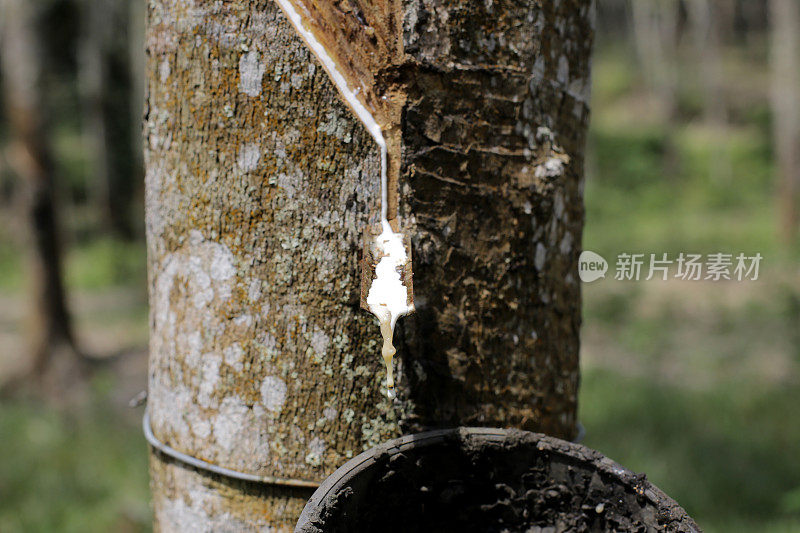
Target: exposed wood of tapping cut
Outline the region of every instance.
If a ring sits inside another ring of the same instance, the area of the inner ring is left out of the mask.
[[[400,145],[398,135],[401,112],[405,97],[393,73],[397,71],[403,61],[402,26],[402,4],[396,0],[289,0],[303,19],[307,30],[311,31],[324,47],[347,82],[350,89],[357,92],[357,97],[370,112],[381,127],[388,147],[388,218],[395,218],[397,213],[397,186],[399,174]]]
[[[360,303],[362,309],[370,310],[366,300],[373,281],[376,277],[376,267],[382,256],[377,246],[377,238],[383,230],[379,224],[364,230],[361,264],[362,275],[361,280]],[[410,238],[409,234],[403,234],[403,244],[407,255],[407,259],[400,274],[401,281],[407,291],[407,303],[412,310],[414,302],[413,289],[412,254]],[[388,221],[394,231],[398,231],[397,219],[392,219]]]
[[[353,91],[358,90],[358,97],[384,129],[394,126],[402,102],[397,102],[397,96],[385,80],[378,79],[391,67],[401,64],[403,54],[402,47],[401,6],[397,0],[342,0],[338,1],[312,0],[290,0],[302,17],[308,30],[313,33],[336,63]]]

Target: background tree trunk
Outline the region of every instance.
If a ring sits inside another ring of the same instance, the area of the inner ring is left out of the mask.
[[[679,31],[680,0],[635,0],[630,2],[633,35],[640,69],[644,76],[646,85],[655,97],[651,108],[661,114],[664,127],[664,164],[663,173],[667,180],[673,180],[679,169],[679,157],[675,139],[676,122],[678,118],[678,68],[677,47]]]
[[[145,22],[147,6],[138,0],[128,0],[127,11],[127,59],[123,61],[127,69],[130,90],[126,115],[131,118],[127,126],[130,158],[128,162],[130,170],[128,176],[132,183],[128,190],[128,212],[133,221],[130,226],[137,238],[141,237],[144,230],[143,219],[144,171],[142,125],[142,112],[144,108],[145,88],[146,83],[145,74]],[[132,214],[130,207],[134,208]]]
[[[725,139],[728,134],[728,105],[726,99],[724,69],[724,58],[722,52],[724,31],[732,29],[722,27],[726,22],[732,24],[729,13],[731,6],[729,0],[691,0],[687,6],[689,13],[689,22],[692,31],[696,62],[695,78],[699,81],[703,94],[706,126],[712,128],[716,136]],[[730,182],[732,170],[730,158],[724,147],[724,143],[718,143],[713,146],[714,155],[711,159],[710,176],[713,181],[726,183]]]
[[[326,75],[272,0],[239,0],[228,3],[151,1],[147,28],[146,203],[151,309],[149,408],[155,437],[181,451],[233,469],[285,478],[322,479],[348,458],[388,438],[427,428],[462,424],[521,427],[572,438],[576,430],[580,297],[576,269],[582,225],[583,144],[588,116],[589,56],[592,34],[589,1],[463,3],[454,1],[356,3],[346,13],[327,3],[314,5],[378,38],[394,35],[400,51],[375,77],[376,94],[402,94],[402,108],[391,126],[400,196],[391,195],[404,231],[413,235],[416,313],[399,324],[398,398],[392,402],[380,393],[384,374],[376,319],[359,309],[359,253],[364,228],[379,221],[379,163],[377,146],[342,101]],[[151,466],[156,528],[165,531],[290,530],[311,491],[276,485],[248,486],[204,475],[153,452]]]
[[[101,216],[106,225],[112,226],[112,210],[110,204],[110,151],[106,126],[105,96],[108,83],[108,76],[105,55],[110,40],[109,35],[113,31],[109,24],[111,2],[104,0],[82,0],[79,4],[81,16],[81,35],[79,49],[79,65],[78,74],[81,99],[83,139],[87,146],[92,177],[89,181],[89,188],[94,208]]]
[[[797,237],[798,227],[798,211],[800,205],[800,7],[795,0],[770,0],[770,11],[772,35],[771,44],[772,91],[771,97],[774,145],[776,155],[778,175],[778,211],[780,218],[780,234],[786,244],[793,243]]]
[[[723,126],[727,125],[727,107],[725,99],[725,94],[722,90],[724,84],[722,46],[723,29],[719,26],[729,18],[722,15],[728,4],[727,0],[691,0],[688,5],[692,32],[697,61],[697,77],[700,81],[705,102],[703,106],[706,120],[710,125]]]
[[[29,282],[32,295],[31,317],[29,322],[33,377],[51,393],[71,384],[83,371],[83,361],[76,351],[62,283],[61,257],[54,194],[54,171],[47,132],[42,113],[41,74],[42,62],[36,5],[25,0],[4,0],[0,7],[0,62],[6,107],[12,139],[9,160],[23,183],[23,201],[30,241]]]
[[[678,37],[679,0],[636,0],[630,2],[633,34],[640,68],[650,89],[657,94],[664,111],[664,116],[667,121],[674,120],[677,107],[677,87],[678,77],[676,52]]]
[[[84,135],[88,148],[93,176],[91,189],[96,208],[109,231],[122,238],[132,238],[134,233],[131,221],[131,205],[142,173],[140,156],[136,155],[140,147],[132,139],[139,136],[138,128],[141,106],[135,115],[131,113],[130,100],[141,104],[135,86],[134,75],[129,66],[132,56],[129,47],[136,44],[136,38],[128,38],[123,32],[136,32],[136,11],[130,8],[127,2],[103,0],[81,0],[80,5],[82,20],[79,75],[81,92]]]

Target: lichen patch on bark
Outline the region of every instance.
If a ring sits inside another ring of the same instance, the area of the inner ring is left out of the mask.
[[[285,382],[278,378],[273,376],[266,376],[263,381],[260,388],[261,398],[262,405],[269,411],[275,413],[279,413],[286,399],[286,392],[287,388]]]
[[[261,88],[262,80],[266,67],[260,60],[260,54],[254,51],[250,51],[241,55],[239,62],[239,87],[240,91],[252,97],[258,97],[261,93]]]

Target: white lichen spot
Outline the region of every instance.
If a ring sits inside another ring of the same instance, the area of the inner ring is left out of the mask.
[[[210,270],[210,277],[217,281],[224,281],[229,279],[235,275],[236,271],[233,264],[233,255],[227,247],[217,244],[214,249],[211,261]]]
[[[244,314],[234,318],[231,322],[232,322],[233,326],[243,328],[248,328],[252,325],[253,321],[253,317],[248,314]]]
[[[573,240],[572,234],[567,232],[561,240],[559,248],[562,255],[567,255],[572,250],[572,246]]]
[[[235,371],[240,372],[243,370],[243,361],[244,351],[238,343],[233,343],[223,350],[223,357],[226,364],[232,367]]]
[[[263,351],[268,361],[275,358],[279,353],[277,346],[277,341],[275,337],[268,332],[265,332],[259,341],[260,347]]]
[[[552,130],[545,126],[541,126],[537,128],[536,135],[536,139],[540,142],[548,142],[552,143],[554,139]]]
[[[305,458],[305,462],[310,465],[316,467],[322,465],[322,457],[326,448],[326,444],[319,438],[315,437],[310,442],[308,447],[309,451]]]
[[[208,533],[212,532],[227,533],[246,531],[272,531],[271,527],[262,523],[258,524],[246,523],[227,512],[220,510],[225,508],[220,496],[204,486],[188,490],[188,497],[167,498],[157,512],[157,519],[163,531],[189,531],[201,533]],[[184,479],[179,482],[186,486],[191,486],[196,483]]]
[[[302,86],[305,79],[305,78],[302,74],[298,73],[293,73],[291,76],[291,84],[294,89],[299,90]]]
[[[260,390],[262,403],[267,410],[273,413],[277,413],[281,410],[286,398],[287,387],[284,381],[274,376],[267,376],[263,381]]]
[[[251,172],[257,168],[261,153],[259,144],[255,143],[245,143],[240,148],[237,161],[239,168],[245,172]]]
[[[184,337],[186,344],[187,352],[186,359],[193,360],[199,357],[202,346],[202,335],[198,332],[195,331],[190,333]]]
[[[427,378],[427,374],[424,368],[418,361],[414,361],[412,367],[417,377],[421,381],[425,381]]]
[[[532,71],[533,73],[533,77],[530,83],[533,88],[535,81],[544,77],[545,73],[545,60],[544,55],[539,55],[534,62]]]
[[[207,273],[203,270],[202,259],[196,256],[188,257],[187,264],[187,269],[190,273],[190,282],[192,290],[192,298],[195,308],[201,309],[207,305],[214,297],[214,291],[211,285],[211,281]]]
[[[215,354],[204,354],[201,370],[201,380],[199,385],[197,403],[204,408],[210,408],[214,402],[212,398],[219,380],[219,374],[222,358]]]
[[[276,182],[279,187],[283,189],[284,193],[288,198],[292,199],[295,195],[298,190],[297,186],[298,180],[293,176],[288,175],[284,173],[277,175]]]
[[[220,302],[225,302],[230,298],[232,289],[230,284],[226,283],[221,283],[217,288],[217,296]],[[223,326],[224,328],[224,323]]]
[[[198,418],[193,425],[191,429],[195,436],[202,439],[207,439],[211,432],[211,428],[210,424],[208,420]]]
[[[156,315],[157,329],[168,323],[168,315],[171,309],[170,295],[176,281],[185,282],[195,308],[202,309],[211,303],[215,296],[221,301],[225,301],[230,294],[231,288],[228,283],[222,283],[234,276],[233,256],[228,248],[215,242],[205,241],[200,232],[192,231],[189,236],[189,242],[194,254],[189,256],[178,252],[166,256],[159,271],[156,286],[154,308],[158,310]]]
[[[326,420],[331,421],[335,420],[335,419],[337,415],[337,411],[335,408],[331,407],[326,407],[323,411],[323,415]]]
[[[319,327],[315,327],[311,337],[311,347],[314,353],[314,356],[317,361],[321,361],[327,354],[328,347],[331,341],[328,335],[323,332]]]
[[[558,158],[551,158],[541,164],[536,166],[535,175],[537,178],[541,178],[545,177],[549,178],[553,178],[563,175],[564,165],[562,160]]]
[[[146,218],[146,229],[148,238],[152,238],[160,236],[163,232],[165,225],[165,216],[168,211],[167,207],[160,200],[162,191],[166,177],[165,163],[162,161],[153,161],[147,165],[147,169],[145,175],[145,202],[148,207],[148,215]],[[157,142],[158,135],[151,131],[150,136],[150,142]]]
[[[588,102],[591,95],[591,84],[587,78],[576,78],[570,82],[567,92],[580,103],[584,104]],[[583,105],[577,105],[574,111],[576,117],[580,117],[583,112]]]
[[[569,64],[568,60],[566,56],[562,55],[559,59],[558,69],[557,74],[557,78],[560,84],[566,84],[569,78]]]
[[[539,241],[536,246],[535,256],[534,261],[534,265],[537,270],[541,272],[544,268],[546,257],[546,249],[544,245]]]
[[[231,451],[236,439],[237,434],[244,428],[248,427],[248,416],[249,410],[247,406],[239,397],[234,395],[225,398],[221,403],[217,414],[214,419],[213,430],[214,437],[219,447],[227,452]]]
[[[240,91],[252,97],[260,96],[262,88],[262,80],[266,67],[261,61],[257,52],[252,51],[244,54],[240,57],[239,66],[239,72],[240,78],[239,87]]]
[[[260,299],[262,292],[262,284],[261,280],[252,280],[249,285],[248,290],[248,297],[252,302],[256,302]]]
[[[167,81],[171,73],[171,69],[170,64],[168,59],[163,59],[159,65],[159,78],[162,83]]]
[[[151,410],[151,423],[154,430],[172,432],[179,441],[184,441],[190,437],[190,427],[195,427],[197,421],[201,418],[191,411],[185,416],[179,409],[169,408],[157,408]],[[194,404],[191,392],[184,386],[174,386],[170,383],[165,383],[165,379],[156,379],[150,384],[149,397],[156,398],[162,406],[185,406]]]
[[[337,110],[333,110],[328,113],[326,118],[320,121],[317,131],[333,136],[346,143],[351,142],[352,138],[351,136],[352,126],[348,119],[339,114]]]
[[[565,203],[563,194],[559,191],[557,191],[554,197],[553,205],[555,217],[560,220],[564,220],[565,208]]]

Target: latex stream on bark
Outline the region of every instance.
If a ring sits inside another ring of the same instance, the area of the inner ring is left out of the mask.
[[[393,357],[396,351],[393,345],[393,334],[395,325],[398,318],[413,311],[413,304],[408,304],[408,290],[403,283],[400,273],[408,258],[403,241],[403,234],[393,231],[388,221],[388,159],[387,146],[382,129],[372,114],[357,97],[357,91],[352,90],[330,54],[312,32],[306,28],[302,17],[290,0],[276,0],[298,33],[312,52],[318,59],[345,100],[379,146],[381,165],[381,219],[382,233],[376,237],[376,248],[382,256],[375,267],[376,276],[371,285],[367,297],[367,303],[371,312],[378,318],[383,341],[381,353],[387,370],[387,395],[391,398],[395,397],[393,370]]]

